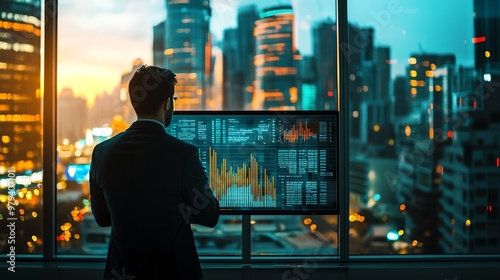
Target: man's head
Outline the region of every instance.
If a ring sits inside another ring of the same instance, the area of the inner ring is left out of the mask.
[[[174,87],[177,82],[176,76],[171,70],[153,66],[142,65],[135,73],[129,83],[129,93],[131,102],[138,117],[155,116],[163,109],[165,116],[165,124],[166,128],[170,124],[170,120],[173,112],[173,103]]]

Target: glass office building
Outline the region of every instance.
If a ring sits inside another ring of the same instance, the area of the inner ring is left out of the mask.
[[[178,0],[150,1],[2,0],[0,6],[0,279],[101,279],[111,230],[96,225],[90,205],[88,174],[92,151],[95,145],[127,129],[136,118],[129,101],[127,89],[131,74],[143,64],[167,67],[177,74],[175,110],[224,111],[253,110],[322,111],[323,115],[339,110],[339,212],[316,215],[306,212],[290,215],[255,215],[243,213],[223,215],[214,228],[192,227],[205,279],[496,279],[500,273],[500,69],[499,58],[500,0],[417,1],[369,0],[266,1],[262,0]],[[147,204],[152,193],[147,189],[141,203]],[[162,174],[143,174],[152,177]]]

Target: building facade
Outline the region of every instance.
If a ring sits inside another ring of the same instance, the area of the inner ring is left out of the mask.
[[[40,51],[41,43],[41,1],[17,1],[7,0],[0,2],[0,139],[0,173],[5,173],[5,168],[12,167],[18,172],[28,171],[42,168],[42,154],[41,94],[40,87],[41,55]]]
[[[205,110],[210,92],[211,78],[212,69],[211,38],[209,26],[211,15],[210,1],[206,0],[187,0],[183,1],[175,0],[166,0],[167,17],[164,23],[160,23],[153,28],[154,38],[153,42],[154,64],[173,70],[177,76],[178,83],[175,90],[178,98],[175,105],[177,110]],[[161,48],[163,48],[163,58],[161,55]]]
[[[260,18],[256,23],[254,31],[254,35],[256,38],[256,52],[254,63],[256,66],[256,81],[255,92],[252,101],[252,109],[295,109],[297,105],[298,99],[297,78],[296,80],[297,70],[296,60],[301,60],[296,49],[294,39],[294,16],[292,6],[276,6],[262,10]]]

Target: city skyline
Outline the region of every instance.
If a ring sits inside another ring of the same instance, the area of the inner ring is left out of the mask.
[[[152,0],[145,6],[133,1],[123,2],[112,2],[92,1],[85,4],[64,2],[60,3],[58,77],[58,94],[64,88],[71,87],[76,96],[86,98],[90,108],[96,96],[105,93],[111,94],[119,85],[121,74],[130,70],[131,62],[138,58],[149,64],[153,63],[152,45],[153,39],[153,26],[164,20],[166,12],[164,1]],[[376,45],[388,45],[392,52],[393,64],[391,76],[404,73],[410,53],[419,51],[419,46],[425,51],[438,53],[451,49],[456,52],[458,64],[469,64],[473,63],[472,28],[472,1],[467,1],[467,5],[459,6],[456,12],[445,15],[438,14],[439,8],[434,12],[423,9],[428,3],[403,2],[395,1],[397,5],[388,7],[386,3],[373,3],[363,3],[367,9],[349,9],[351,22],[360,27],[368,27],[372,25],[375,29]],[[214,46],[221,40],[223,31],[236,25],[236,14],[239,7],[254,3],[260,8],[281,4],[292,4],[296,18],[297,46],[301,54],[310,54],[312,50],[311,28],[320,21],[330,18],[334,21],[335,10],[333,1],[315,1],[309,5],[300,0],[286,1],[247,1],[221,0],[211,1],[212,13],[210,25]],[[458,34],[432,32],[428,37],[421,34],[432,28],[435,24],[423,22],[415,27],[407,23],[407,17],[419,17],[419,10],[426,11],[426,17],[436,20],[452,22],[463,25],[463,18],[468,15],[470,24],[466,24],[466,29]],[[356,1],[349,1],[350,5],[355,5]]]
[[[349,108],[341,108],[350,118],[341,121],[341,125],[348,123],[349,151],[349,210],[351,254],[392,253],[404,254],[479,253],[499,251],[500,179],[500,76],[499,52],[500,0],[474,0],[474,13],[467,19],[473,19],[473,34],[458,29],[443,13],[439,14],[447,25],[443,29],[437,20],[427,20],[428,13],[405,8],[409,1],[386,1],[386,7],[367,5],[365,12],[368,16],[358,15],[350,19],[365,18],[365,24],[350,24],[348,31],[350,65],[339,76],[347,78]],[[208,8],[208,0],[170,0],[170,20],[154,25],[153,51],[158,65],[171,65],[192,82],[192,88],[178,91],[176,109],[182,109],[183,100],[198,98],[202,104],[206,87],[214,84],[210,79],[220,78],[225,86],[223,110],[240,110],[259,89],[269,99],[263,102],[264,109],[287,109],[291,105],[300,110],[320,110],[327,115],[337,108],[330,100],[336,100],[336,56],[335,27],[331,22],[312,26],[313,55],[297,52],[292,18],[300,21],[288,4],[263,9],[258,21],[254,9],[246,9],[238,14],[238,27],[224,28],[224,42],[216,50],[224,54],[224,67],[220,72],[205,66],[221,59],[211,55],[208,42],[216,35],[209,34],[207,24],[211,9],[225,9],[220,6]],[[42,132],[41,120],[40,67],[40,6],[24,3],[0,8],[0,50],[6,62],[0,61],[1,101],[3,128],[1,149],[4,191],[7,167],[15,167],[18,191],[8,195],[18,196],[24,232],[18,236],[24,240],[23,252],[38,253],[44,245],[38,231],[42,229],[42,191],[36,188],[43,178],[40,170],[47,167],[41,162]],[[68,87],[59,94],[57,113],[57,164],[54,170],[57,180],[57,224],[61,225],[57,240],[59,254],[85,252],[83,215],[89,211],[88,182],[80,176],[87,174],[94,145],[125,130],[135,119],[127,99],[127,88],[131,75],[144,61],[135,58],[120,70],[119,89],[110,95],[100,95],[90,110],[85,100]],[[401,47],[418,40],[431,38],[437,34],[447,40],[449,34],[458,34],[465,42],[445,49],[438,38],[434,38],[436,46],[428,49],[425,44],[415,50]],[[327,217],[315,216],[325,223],[303,228],[331,236],[332,245],[338,244],[338,224]],[[284,141],[295,142],[289,135],[319,136],[319,131],[300,132],[300,121],[282,136]],[[227,159],[231,151],[210,147],[213,167],[220,164],[216,158]],[[107,39],[114,46],[115,54],[105,53],[95,59],[104,60],[127,48],[118,46],[111,32]],[[98,30],[109,18],[83,23]],[[389,35],[402,43],[386,45],[378,38]],[[244,156],[229,164],[254,163],[253,158]],[[398,17],[405,17],[411,28],[399,29]],[[373,236],[381,225],[393,235]],[[120,31],[127,35],[136,22],[130,22]],[[429,36],[413,35],[415,25],[423,33],[431,31]],[[199,125],[202,140],[206,138],[206,125]],[[258,162],[262,168],[271,160],[261,157]],[[426,8],[446,11],[445,7],[438,5]],[[93,51],[89,49],[83,57],[90,60]],[[137,5],[124,5],[123,10],[132,10]],[[413,42],[404,41],[401,36],[411,36]],[[427,19],[418,22],[411,15]],[[393,30],[407,30],[398,35]],[[295,112],[308,116],[308,111]],[[7,216],[6,207],[0,216]],[[215,177],[223,173],[209,173]],[[198,96],[189,96],[194,91]]]

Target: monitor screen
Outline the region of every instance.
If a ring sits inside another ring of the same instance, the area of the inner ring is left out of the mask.
[[[177,138],[199,147],[201,163],[205,166],[211,189],[218,200],[222,214],[338,214],[339,169],[338,164],[338,111],[176,111],[167,132]]]

